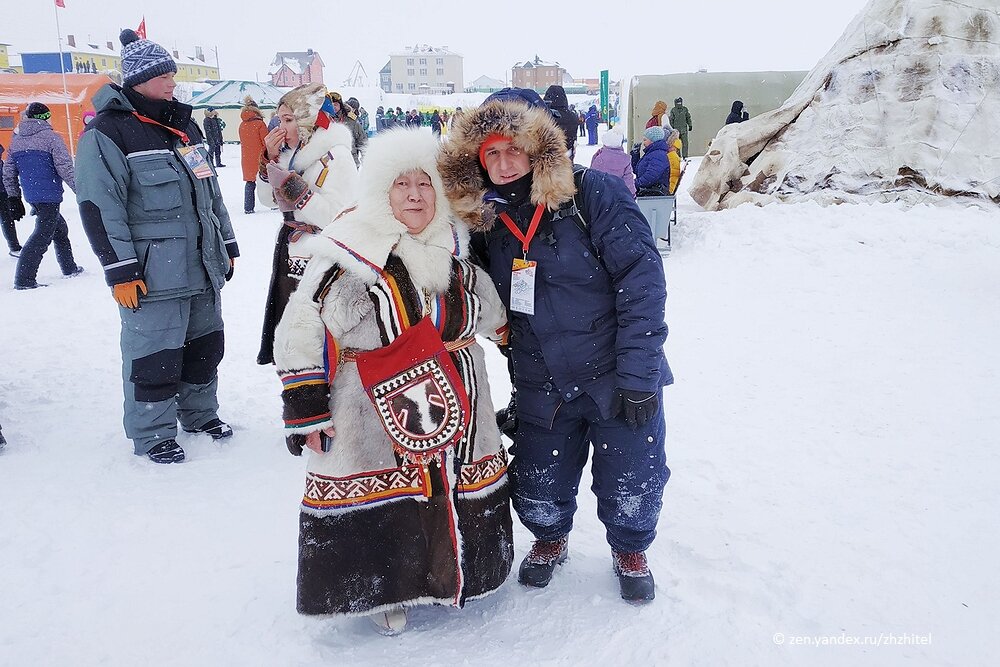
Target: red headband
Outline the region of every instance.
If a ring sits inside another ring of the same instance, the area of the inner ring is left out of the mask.
[[[504,140],[510,140],[510,137],[497,133],[492,133],[485,139],[479,151],[479,157],[481,165],[485,168],[485,153],[491,145]]]

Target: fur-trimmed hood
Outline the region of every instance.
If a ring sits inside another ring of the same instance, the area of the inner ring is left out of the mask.
[[[545,108],[527,106],[517,101],[495,100],[454,116],[455,120],[440,154],[438,164],[452,208],[459,217],[476,230],[492,228],[496,215],[491,204],[482,199],[492,186],[478,158],[481,145],[488,136],[495,133],[511,137],[514,144],[530,157],[533,175],[530,200],[536,204],[541,204],[550,210],[555,210],[571,199],[575,193],[572,164],[566,154],[566,137]]]
[[[353,147],[353,137],[349,129],[341,124],[331,123],[327,128],[315,128],[312,132],[309,139],[300,145],[293,158],[292,166],[300,173],[307,168],[322,158],[336,146],[340,145],[351,151]],[[301,138],[301,126],[299,130]]]
[[[391,251],[402,259],[416,286],[442,292],[447,286],[451,273],[451,256],[466,257],[468,250],[468,231],[464,225],[456,224],[437,165],[439,142],[429,128],[398,128],[381,133],[370,142],[361,176],[357,206],[329,225],[312,242],[313,261],[336,263],[369,285],[377,278],[373,268],[382,269]],[[398,175],[420,169],[429,175],[436,194],[435,215],[429,225],[417,236],[410,235],[405,226],[394,218],[389,200],[389,191]],[[344,127],[339,125],[332,125],[329,129]]]

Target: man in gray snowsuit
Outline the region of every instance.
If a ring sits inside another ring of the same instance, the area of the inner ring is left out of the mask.
[[[206,433],[215,439],[232,436],[232,429],[218,418],[217,368],[225,352],[220,290],[232,274],[238,249],[229,217],[199,129],[191,118],[192,108],[173,99],[175,63],[162,47],[127,30],[121,34],[123,87],[108,83],[93,98],[98,114],[83,135],[78,155],[77,194],[84,227],[120,309],[125,403],[124,427],[137,453],[159,464],[184,461],[184,450],[176,443],[177,421],[188,432]]]
[[[682,97],[679,97],[674,100],[674,104],[669,113],[669,121],[671,126],[679,132],[682,145],[682,157],[687,159],[689,151],[688,132],[694,130],[690,113],[686,106],[684,106]]]

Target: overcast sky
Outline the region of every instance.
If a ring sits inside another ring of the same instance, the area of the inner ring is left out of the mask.
[[[213,48],[217,47],[223,78],[262,79],[275,52],[316,49],[326,63],[326,83],[331,87],[342,83],[359,59],[374,86],[389,54],[415,44],[444,46],[464,56],[464,76],[467,83],[483,74],[503,80],[514,63],[538,56],[544,60],[558,61],[574,78],[596,77],[601,69],[609,69],[612,81],[634,74],[689,72],[704,68],[713,71],[809,70],[826,52],[868,0],[825,2],[814,0],[688,0],[676,3],[644,0],[547,2],[540,0],[467,1],[462,3],[405,0],[296,2],[278,0],[65,0],[66,8],[58,10],[62,33],[103,43],[110,40],[120,47],[117,37],[121,27],[135,27],[145,15],[148,37],[168,48],[193,54],[195,45],[202,45],[209,61],[214,61]],[[0,42],[10,43],[13,53],[54,50],[57,43],[53,0],[2,1],[16,6],[16,11],[6,12],[0,27]]]

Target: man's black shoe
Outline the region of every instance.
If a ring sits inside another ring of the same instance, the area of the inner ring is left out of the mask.
[[[185,454],[182,448],[172,439],[168,439],[156,445],[145,454],[152,462],[160,464],[166,464],[179,463],[185,461]]]
[[[535,540],[531,549],[520,565],[518,576],[518,581],[523,585],[538,588],[542,588],[548,585],[552,577],[556,565],[564,562],[568,556],[568,535],[554,541]]]
[[[185,432],[192,433],[205,433],[209,435],[215,440],[227,438],[232,436],[233,432],[231,427],[217,418],[207,422],[200,427],[193,429],[184,428]]]
[[[655,583],[644,552],[621,553],[613,550],[613,568],[619,580],[622,599],[632,602],[646,602],[655,599]]]

